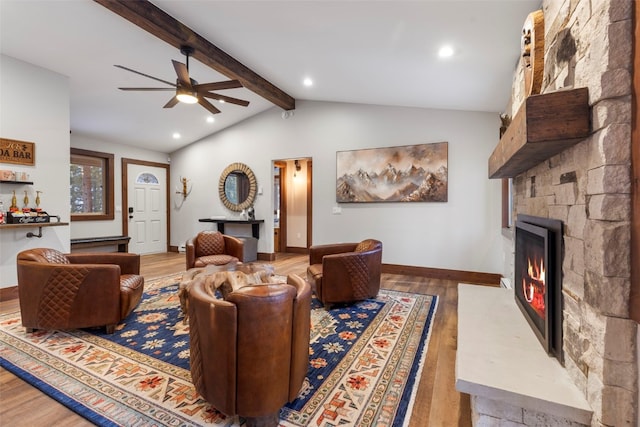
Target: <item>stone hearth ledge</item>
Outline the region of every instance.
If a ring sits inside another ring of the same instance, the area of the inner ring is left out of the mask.
[[[593,412],[583,394],[571,380],[568,373],[557,360],[546,353],[515,302],[513,290],[465,284],[458,285],[458,340],[456,362],[456,389],[461,392],[507,404],[515,407],[547,414],[590,426]]]

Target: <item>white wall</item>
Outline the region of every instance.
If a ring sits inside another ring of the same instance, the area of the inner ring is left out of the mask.
[[[36,190],[41,191],[41,207],[49,213],[59,215],[62,222],[69,222],[69,149],[70,145],[69,86],[67,77],[0,54],[0,137],[35,142],[35,166],[25,166],[2,163],[0,168],[27,172],[34,183],[33,186],[24,185],[0,184],[0,195],[6,210],[10,205],[11,194],[14,189],[20,202],[24,196],[24,190],[28,191],[29,197],[33,202]],[[69,226],[42,228],[43,238],[26,238],[27,231],[37,232],[37,228],[19,229],[0,229],[0,288],[17,285],[16,254],[23,250],[36,247],[49,247],[64,251],[69,251]]]
[[[122,226],[122,158],[126,158],[168,164],[168,154],[165,153],[147,150],[120,144],[106,142],[87,136],[72,133],[71,138],[71,147],[114,154],[114,194],[115,214],[113,220],[95,221],[76,221],[71,224],[70,234],[71,238],[94,237],[120,235],[123,233]],[[173,188],[172,182],[168,182],[169,188]]]
[[[172,213],[172,245],[178,246],[200,230],[214,228],[211,224],[199,223],[198,219],[215,215],[236,216],[219,202],[217,188],[220,174],[229,163],[241,161],[253,169],[262,192],[255,202],[256,218],[265,219],[258,248],[259,252],[273,252],[273,180],[271,162],[275,159],[310,157],[313,161],[313,244],[356,241],[369,237],[380,239],[384,244],[383,259],[385,263],[496,273],[502,270],[500,219],[500,181],[487,179],[487,161],[498,140],[499,120],[497,114],[359,105],[340,103],[298,101],[294,117],[285,120],[281,118],[281,110],[274,108],[171,154],[172,180],[184,175],[193,182],[193,191],[181,208]],[[447,203],[401,203],[341,204],[343,213],[334,216],[336,151],[438,142],[449,142],[449,194]]]

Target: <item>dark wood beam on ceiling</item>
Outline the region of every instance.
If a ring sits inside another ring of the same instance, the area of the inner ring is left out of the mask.
[[[295,99],[259,75],[165,12],[146,0],[93,0],[101,5],[178,49],[182,46],[191,46],[195,51],[192,57],[231,79],[237,79],[248,89],[285,110],[295,110]]]

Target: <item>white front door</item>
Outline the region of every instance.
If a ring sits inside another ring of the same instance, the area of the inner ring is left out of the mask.
[[[129,252],[141,254],[145,254],[167,252],[167,227],[166,172],[165,168],[133,164],[128,164],[127,174],[128,178],[128,233],[131,238],[129,245]]]

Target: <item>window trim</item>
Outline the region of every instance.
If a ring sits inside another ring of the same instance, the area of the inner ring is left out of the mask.
[[[501,181],[502,190],[501,193],[501,198],[502,202],[501,207],[501,225],[503,229],[508,229],[512,228],[513,224],[513,183],[511,178],[503,178]]]
[[[106,176],[105,183],[106,187],[104,192],[105,196],[104,204],[105,208],[104,213],[100,214],[76,213],[70,213],[70,221],[87,221],[110,220],[114,220],[114,156],[113,154],[94,151],[75,148],[70,148],[70,155],[79,155],[98,158],[105,162],[105,170]]]

